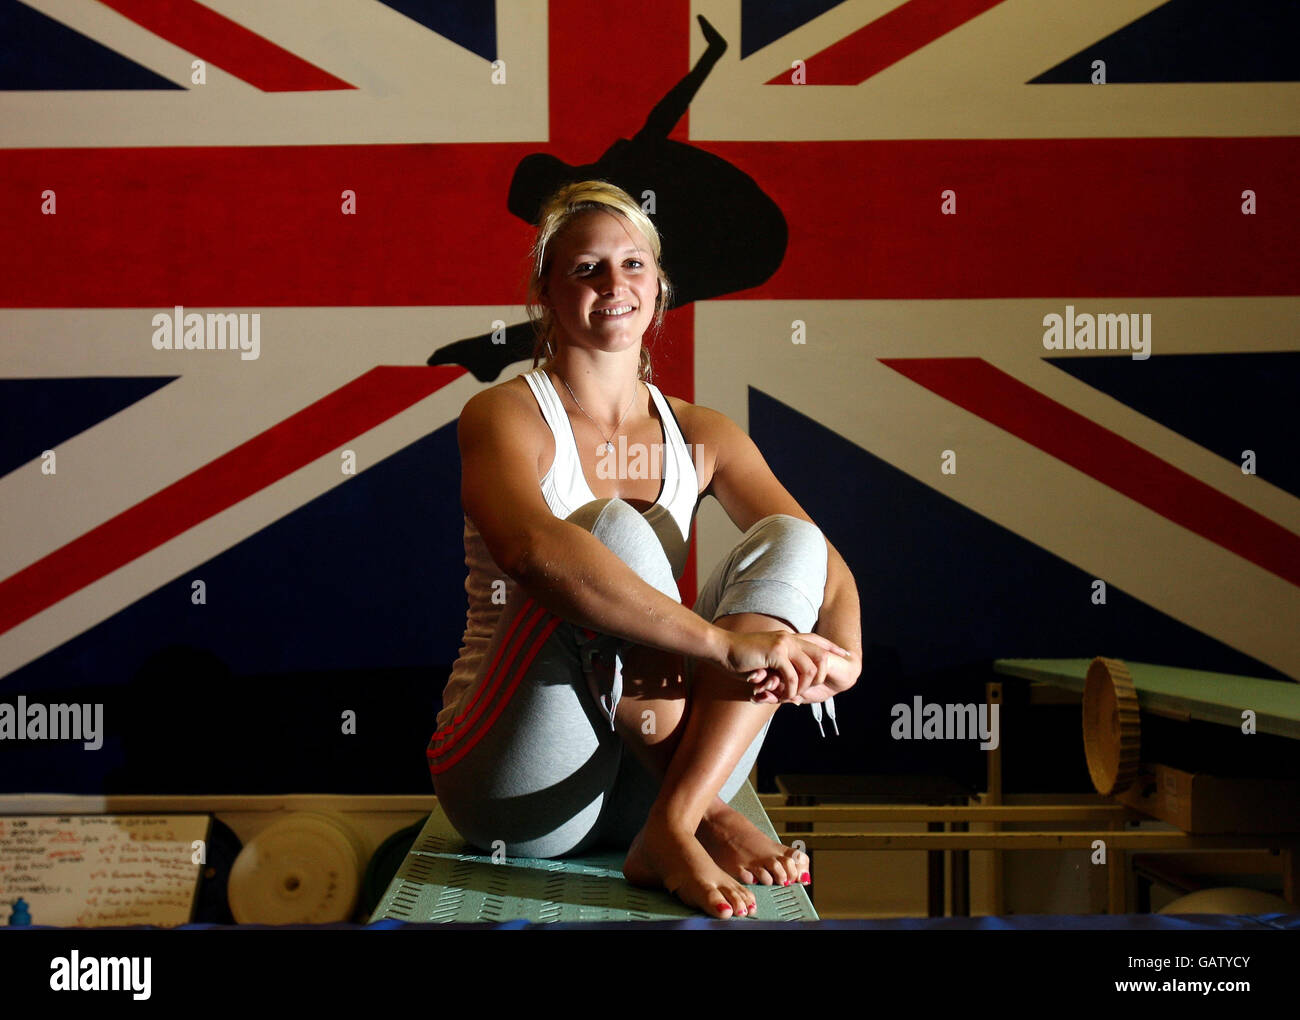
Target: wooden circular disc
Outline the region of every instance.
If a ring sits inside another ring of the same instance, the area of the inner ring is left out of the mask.
[[[1108,795],[1122,792],[1132,784],[1137,775],[1140,756],[1140,716],[1136,691],[1127,668],[1120,660],[1097,657],[1091,662],[1086,678],[1083,699],[1083,731],[1085,750],[1091,779],[1099,794]]]

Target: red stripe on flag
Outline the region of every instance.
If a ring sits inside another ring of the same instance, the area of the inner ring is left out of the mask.
[[[385,421],[458,378],[466,371],[460,368],[379,366],[2,581],[0,585],[0,634],[126,564]]]
[[[0,245],[0,307],[205,308],[524,304],[531,228],[510,215],[504,206],[514,167],[535,145],[485,143],[481,144],[75,149],[29,149],[0,151],[0,216],[11,242]],[[47,187],[58,194],[58,215],[41,215],[41,194]],[[343,215],[341,192],[356,192],[356,215]]]
[[[1253,510],[1077,412],[1054,401],[980,358],[890,359],[879,360],[924,387],[1053,456],[1181,526],[1296,585],[1300,585],[1300,537]]]
[[[771,281],[734,299],[890,299],[1256,296],[1300,294],[1300,192],[1291,181],[1300,159],[1300,137],[1236,138],[781,142],[697,143],[748,172],[782,209],[789,224],[789,249]],[[0,217],[11,241],[0,246],[0,307],[206,308],[523,304],[531,230],[503,207],[515,166],[535,144],[78,149],[0,151]],[[1258,215],[1241,214],[1241,191],[1248,187],[1260,195]],[[340,215],[342,189],[357,191],[358,215]],[[57,192],[58,215],[41,215],[42,192]],[[957,215],[941,215],[943,189],[955,189]]]
[[[353,85],[341,80],[194,0],[100,0],[106,5],[160,37],[266,92],[354,89]]]
[[[876,20],[805,60],[806,85],[857,85],[998,4],[1004,0],[909,0]],[[793,85],[792,72],[783,72],[765,83],[773,85]]]
[[[690,0],[664,0],[638,5],[632,13],[623,4],[592,3],[588,0],[550,0],[547,8],[548,34],[549,143],[544,149],[571,163],[593,163],[616,139],[633,137],[667,90],[689,71],[691,41],[702,39],[700,27],[690,15]],[[685,114],[668,137],[687,142],[687,118]]]
[[[1210,138],[696,143],[749,173],[781,208],[789,224],[789,247],[783,264],[767,283],[728,299],[964,299],[1045,297],[1061,304],[1071,298],[1263,296],[1300,294],[1300,247],[1295,241],[1300,215],[1300,189],[1292,184],[1300,157],[1300,137]],[[1261,196],[1258,214],[1242,215],[1242,190]],[[956,215],[943,215],[943,190],[955,191]]]

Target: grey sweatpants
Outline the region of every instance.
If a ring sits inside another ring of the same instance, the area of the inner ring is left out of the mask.
[[[593,652],[608,664],[628,642],[566,622],[513,585],[476,682],[462,694],[452,720],[434,734],[427,753],[435,790],[450,822],[466,841],[488,852],[503,842],[507,857],[548,858],[580,853],[599,845],[626,847],[643,824],[660,784],[615,731],[612,723],[621,691],[621,669],[590,668]],[[823,535],[812,523],[779,513],[756,522],[716,568],[700,592],[693,611],[711,621],[735,613],[764,613],[786,622],[797,633],[811,632],[820,613],[827,576],[827,546]],[[651,525],[630,505],[619,499],[600,499],[586,505],[567,518],[592,533],[651,586],[681,602],[671,568]],[[728,801],[745,781],[767,732],[765,725],[736,766],[718,795]]]

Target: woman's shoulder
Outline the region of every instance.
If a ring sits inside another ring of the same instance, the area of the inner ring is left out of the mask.
[[[697,471],[701,478],[702,488],[707,488],[717,465],[748,443],[747,434],[730,418],[721,412],[703,405],[690,403],[682,399],[665,394],[665,398],[676,416],[685,441],[691,447]]]
[[[685,433],[688,442],[711,440],[722,441],[740,430],[734,421],[722,413],[706,406],[690,403],[682,399],[665,393],[664,396]]]
[[[465,405],[465,410],[485,411],[505,407],[518,407],[526,409],[535,404],[530,388],[524,377],[524,372],[516,376],[479,391],[469,398]]]
[[[460,428],[474,430],[503,428],[541,435],[549,432],[537,410],[537,404],[523,373],[475,393],[466,402],[460,414]]]

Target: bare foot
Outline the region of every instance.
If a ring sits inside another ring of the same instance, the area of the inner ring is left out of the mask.
[[[804,876],[809,876],[810,862],[806,854],[769,838],[741,813],[732,808],[719,798],[715,798],[714,804],[702,820],[696,834],[699,841],[717,865],[730,875],[748,884],[789,885],[805,881]]]
[[[718,866],[695,837],[658,823],[652,818],[647,821],[632,843],[623,866],[624,877],[632,884],[650,888],[665,888],[687,904],[715,917],[752,916],[757,908],[753,894]]]

